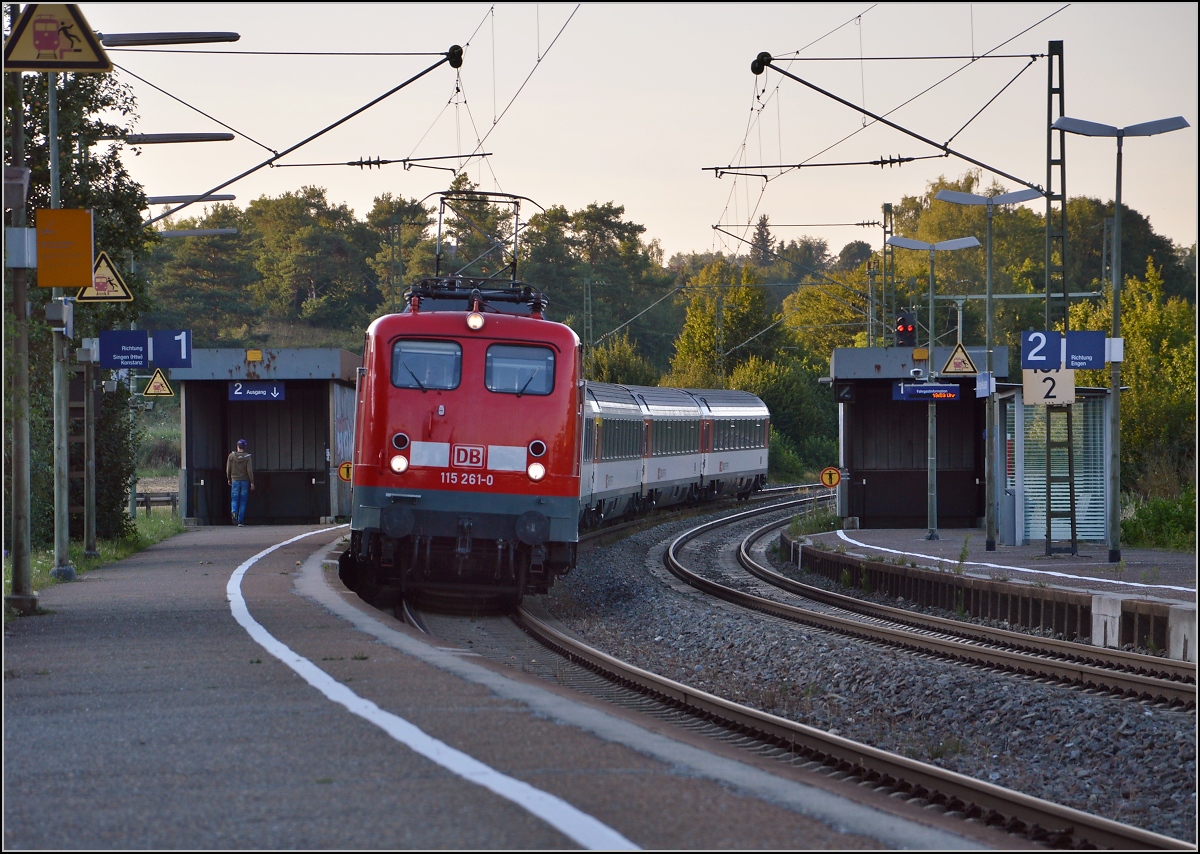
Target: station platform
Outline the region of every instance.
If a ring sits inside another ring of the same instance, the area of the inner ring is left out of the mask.
[[[995,551],[986,551],[986,533],[981,529],[940,529],[938,540],[926,540],[927,529],[875,529],[845,530],[811,536],[814,542],[825,542],[830,548],[841,542],[847,550],[891,556],[903,554],[924,568],[956,567],[962,559],[964,575],[990,579],[1001,573],[1011,582],[1039,583],[1052,587],[1104,595],[1120,595],[1174,603],[1196,603],[1197,558],[1195,553],[1121,547],[1122,563],[1108,563],[1108,543],[1079,541],[1076,555],[1057,553],[1047,556],[1044,539],[1021,546],[997,545]],[[1065,545],[1055,542],[1055,548]]]
[[[917,529],[853,529],[815,534],[804,539],[814,548],[796,548],[804,544],[785,535],[783,545],[791,551],[790,560],[832,580],[880,592],[918,606],[947,609],[1006,628],[1049,634],[1067,640],[1171,658],[1196,663],[1200,651],[1196,600],[1197,566],[1195,553],[1122,547],[1120,563],[1108,562],[1108,543],[1079,542],[1075,554],[1056,550],[1047,556],[1045,540],[1020,546],[998,545],[988,552],[983,529],[943,529],[936,540],[926,539],[927,529]]]

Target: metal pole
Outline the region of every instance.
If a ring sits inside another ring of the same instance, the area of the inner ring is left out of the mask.
[[[38,607],[38,595],[32,590],[31,567],[31,506],[29,362],[27,271],[23,268],[14,268],[12,273],[13,291],[12,309],[16,324],[13,376],[14,405],[12,461],[12,582],[10,595],[6,597],[6,604],[24,613],[33,613]],[[14,80],[16,102],[13,109],[12,134],[12,161],[15,166],[25,166],[23,86],[23,75],[17,71]],[[12,214],[13,227],[27,228],[26,202],[23,198]],[[14,26],[19,16],[19,8],[16,4],[9,6]]]
[[[936,400],[931,397],[928,402],[927,469],[927,486],[928,496],[927,521],[928,525],[927,540],[940,540],[937,529],[937,447]],[[931,246],[929,256],[930,269],[929,276],[929,308],[928,331],[929,336],[928,357],[928,378],[931,383],[934,378],[934,348],[935,344],[934,321],[934,261],[935,251]]]
[[[987,222],[986,247],[985,368],[988,386],[985,407],[985,551],[996,551],[995,470],[995,442],[997,434],[995,422],[995,405],[991,387],[993,372],[993,348],[992,255],[992,226],[994,206],[989,199],[986,206]]]
[[[1111,441],[1109,499],[1109,544],[1108,561],[1113,564],[1121,561],[1120,538],[1121,511],[1120,506],[1120,425],[1121,361],[1113,357],[1110,362],[1112,403],[1111,412]],[[1117,131],[1116,193],[1113,238],[1112,306],[1112,337],[1114,342],[1121,337],[1120,318],[1120,295],[1123,278],[1121,267],[1121,199],[1123,131]]]
[[[130,518],[135,520],[137,517],[137,488],[138,480],[135,469],[134,473],[130,481],[129,494],[129,512]],[[130,403],[132,404],[135,396],[136,380],[133,369],[127,369],[128,387],[130,395]],[[130,329],[134,331],[137,327],[136,322],[130,321]],[[137,416],[134,416],[131,410],[128,417],[132,420]],[[139,450],[134,448],[135,458]]]
[[[867,347],[875,347],[875,273],[873,261],[868,260],[867,264],[868,282],[868,336]]]
[[[64,333],[56,330],[53,334],[53,390],[54,510],[54,537],[55,565],[50,574],[59,581],[73,581],[76,577],[75,568],[70,564],[69,551],[69,468],[68,445],[68,381],[66,370],[69,354]],[[57,73],[50,71],[47,75],[48,89],[48,100],[51,209],[61,208],[57,99]],[[64,297],[63,288],[54,288],[52,293],[55,301]]]
[[[84,430],[85,452],[84,557],[98,557],[96,533],[96,455],[95,368],[90,360],[84,367]]]

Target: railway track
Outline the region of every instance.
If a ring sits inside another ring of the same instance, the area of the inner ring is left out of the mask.
[[[686,543],[723,526],[810,500],[801,499],[767,508],[757,508],[700,525],[677,536],[668,549],[664,561],[672,573],[696,589],[739,606],[787,620],[870,641],[975,666],[1055,682],[1080,689],[1104,692],[1131,700],[1159,703],[1188,711],[1196,708],[1196,669],[1194,664],[991,628],[865,602],[796,582],[752,559],[749,546],[788,521],[774,521],[745,536],[738,550],[738,561],[757,578],[774,587],[809,600],[806,604],[787,603],[749,593],[707,578],[685,567],[679,555]]]
[[[1126,850],[1195,850],[1190,843],[1123,824],[869,746],[747,707],[629,665],[578,641],[537,612],[533,603],[511,616],[461,622],[447,630],[446,616],[413,614],[409,620],[440,638],[446,633],[473,631],[475,642],[470,648],[481,652],[480,632],[498,644],[495,659],[511,665],[516,658],[520,668],[571,688],[704,733],[791,765],[904,801],[912,805],[981,824],[1048,847],[1080,849],[1096,848]],[[763,526],[742,541],[740,551],[751,552],[751,543],[781,523]],[[520,632],[538,643],[530,650],[513,652],[523,643]],[[741,518],[778,510],[779,506],[734,515]],[[1036,644],[1047,639],[1021,637],[1018,643]],[[672,542],[672,552],[683,537]]]

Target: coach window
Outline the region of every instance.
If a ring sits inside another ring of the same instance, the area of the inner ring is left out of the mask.
[[[461,346],[455,342],[414,340],[403,339],[396,342],[393,348],[392,371],[392,384],[401,388],[448,390],[458,387],[461,376]]]
[[[494,392],[513,394],[548,395],[553,392],[555,358],[552,350],[540,347],[505,345],[493,345],[488,348],[486,358],[485,384],[488,389]]]

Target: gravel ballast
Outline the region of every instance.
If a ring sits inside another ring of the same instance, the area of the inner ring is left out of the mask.
[[[547,609],[579,638],[604,652],[681,683],[851,739],[1054,802],[1182,840],[1196,842],[1196,716],[936,661],[787,623],[725,605],[682,585],[663,567],[662,556],[669,540],[698,521],[668,522],[613,545],[581,553],[578,568],[542,599]]]

